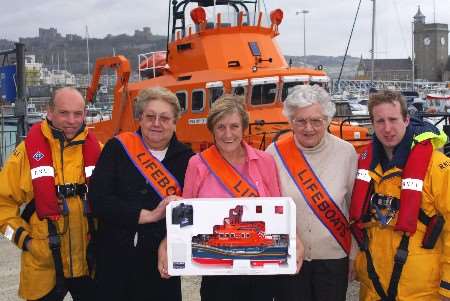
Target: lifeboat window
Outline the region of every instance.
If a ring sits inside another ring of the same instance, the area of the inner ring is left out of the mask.
[[[204,90],[194,90],[192,93],[192,112],[200,112],[204,110]]]
[[[248,42],[249,47],[253,56],[255,57],[259,57],[261,56],[261,52],[259,46],[257,42]]]
[[[282,93],[282,101],[284,102],[286,98],[292,90],[292,88],[298,85],[303,85],[306,83],[304,82],[288,82],[290,83],[285,83],[283,84]]]
[[[175,93],[178,99],[180,105],[181,111],[181,112],[185,112],[187,109],[187,92],[185,91],[180,91]]]
[[[256,213],[262,213],[262,206],[261,205],[257,205],[256,208]]]
[[[248,79],[240,79],[242,80],[237,80],[231,81],[232,93],[233,95],[242,96],[246,97],[247,93]]]
[[[251,104],[254,105],[259,105],[273,103],[275,99],[276,93],[276,87],[277,87],[275,83],[269,83],[265,84],[253,85],[252,90]]]
[[[210,105],[212,105],[219,97],[223,95],[223,87],[214,87],[209,89],[209,97]]]
[[[227,238],[229,237],[229,234],[227,233],[224,234],[226,239]]]
[[[310,85],[314,85],[316,84],[323,87],[324,88],[328,91],[329,76],[311,76],[311,78]]]
[[[205,87],[208,89],[209,101],[209,105],[211,106],[219,97],[223,95],[224,90],[222,81],[216,81],[214,82],[208,82]]]
[[[233,95],[242,96],[246,96],[247,92],[247,87],[243,86],[237,86],[239,87],[234,87],[232,93]]]
[[[234,232],[233,234],[232,232],[230,235],[230,238],[234,238],[235,236]]]
[[[310,85],[318,85],[322,87],[324,85],[322,83],[318,82],[310,82]]]

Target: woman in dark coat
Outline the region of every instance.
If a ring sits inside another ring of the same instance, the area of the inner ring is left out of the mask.
[[[136,105],[140,128],[136,133],[123,133],[111,139],[105,146],[91,179],[89,190],[89,198],[92,203],[95,215],[98,219],[96,280],[98,285],[97,300],[139,301],[152,300],[181,300],[180,277],[173,277],[167,280],[160,277],[157,267],[157,252],[159,244],[166,234],[165,219],[165,207],[171,201],[177,198],[174,194],[180,194],[188,161],[193,154],[189,148],[177,140],[175,133],[176,122],[180,114],[180,108],[176,96],[168,90],[161,88],[144,89],[138,95]]]

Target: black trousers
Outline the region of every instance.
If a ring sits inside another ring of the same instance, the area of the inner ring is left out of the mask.
[[[276,285],[276,281],[275,276],[268,275],[266,276],[206,276],[202,277],[201,290],[200,289],[201,301],[273,301],[274,293],[274,289]]]
[[[162,279],[157,268],[157,243],[152,246],[140,246],[134,249],[129,254],[121,256],[117,254],[113,256],[111,250],[109,255],[104,253],[97,257],[97,269],[96,274],[97,294],[96,301],[181,301],[182,297],[181,292],[181,284],[180,277],[172,277],[169,279]]]
[[[277,285],[276,300],[279,301],[345,301],[348,284],[348,257],[341,259],[319,260],[304,261],[300,273],[295,275],[282,275],[278,276],[279,285]]]
[[[134,301],[182,301],[181,282],[180,277],[175,277],[173,276],[168,279],[162,279],[157,267],[157,260],[158,256],[157,252],[159,244],[152,246],[146,245],[137,248],[137,258],[139,258],[139,263],[135,271],[136,275],[134,290]]]
[[[73,301],[95,301],[95,288],[93,280],[89,277],[79,277],[77,278],[69,278],[65,279],[65,288],[62,292],[58,292],[54,289],[50,291],[47,295],[41,298],[33,301],[63,301],[68,292],[72,297]]]

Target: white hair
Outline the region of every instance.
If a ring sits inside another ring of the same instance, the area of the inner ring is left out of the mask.
[[[325,89],[318,85],[297,85],[292,88],[289,94],[284,102],[283,113],[290,121],[294,114],[297,109],[307,107],[314,104],[318,103],[322,108],[324,115],[328,117],[328,122],[330,122],[336,111],[335,104],[331,100],[329,93]]]

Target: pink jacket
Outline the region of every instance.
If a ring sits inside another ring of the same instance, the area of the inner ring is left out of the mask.
[[[247,153],[246,165],[249,168],[244,173],[256,186],[260,196],[273,197],[281,196],[277,169],[273,157],[269,154],[253,148],[247,144],[243,143]],[[230,197],[228,193],[209,170],[198,154],[190,158],[185,177],[183,196],[185,198]]]

